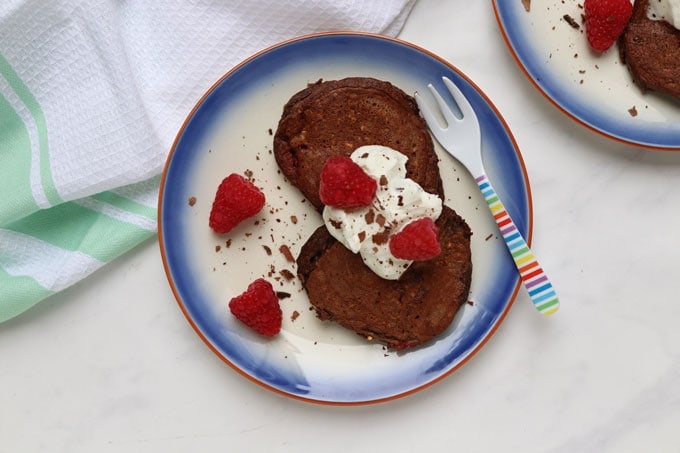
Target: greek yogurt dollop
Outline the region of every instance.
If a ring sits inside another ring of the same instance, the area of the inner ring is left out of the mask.
[[[406,176],[406,163],[408,159],[405,155],[391,148],[379,145],[370,145],[357,148],[349,157],[379,183],[371,206],[347,210],[326,206],[323,211],[323,219],[330,234],[354,253],[359,253],[367,266],[380,277],[391,280],[398,279],[413,261],[394,258],[389,249],[389,236],[414,219],[430,216],[434,221],[441,215],[442,201],[438,196],[424,191],[420,185]]]
[[[647,13],[649,18],[655,20],[664,20],[673,25],[676,29],[680,29],[680,0],[649,0],[648,9]]]

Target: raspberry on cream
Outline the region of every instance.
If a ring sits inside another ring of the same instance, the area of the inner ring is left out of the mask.
[[[380,277],[391,280],[397,280],[413,261],[394,258],[389,248],[389,234],[399,231],[404,225],[417,218],[429,217],[436,221],[442,211],[442,201],[437,195],[428,193],[416,182],[406,177],[406,163],[408,158],[396,150],[380,145],[370,145],[357,148],[350,157],[369,175],[379,183],[371,206],[346,210],[325,206],[323,212],[323,218],[329,233],[351,251],[360,254],[365,264]]]

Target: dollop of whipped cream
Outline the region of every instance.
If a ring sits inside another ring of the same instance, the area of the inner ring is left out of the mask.
[[[354,253],[359,253],[365,264],[379,276],[385,279],[397,280],[408,268],[413,261],[394,258],[389,249],[389,238],[391,234],[400,230],[404,225],[417,218],[430,217],[435,220],[440,216],[442,208],[442,200],[436,195],[428,193],[417,183],[406,176],[406,163],[408,159],[405,155],[391,148],[379,145],[370,145],[357,148],[349,157],[379,183],[371,206],[346,210],[325,206],[322,216],[326,226],[331,235]]]
[[[653,20],[665,20],[677,29],[680,29],[680,0],[649,0],[648,9],[647,13],[649,18]]]

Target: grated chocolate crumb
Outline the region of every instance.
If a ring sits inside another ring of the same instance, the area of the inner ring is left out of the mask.
[[[376,221],[380,227],[384,227],[384,224],[385,226],[387,220],[382,214],[378,214],[376,218]]]
[[[569,14],[565,14],[563,17],[563,18],[572,28],[576,29],[580,29],[580,26],[576,20],[572,18]]]
[[[289,281],[295,278],[295,274],[289,270],[287,269],[283,269],[278,272],[288,281]]]
[[[283,254],[287,261],[291,262],[295,262],[295,258],[287,245],[284,244],[279,247],[279,251]]]
[[[377,245],[381,245],[387,243],[389,239],[389,230],[384,230],[384,231],[377,233],[372,236],[372,242]]]

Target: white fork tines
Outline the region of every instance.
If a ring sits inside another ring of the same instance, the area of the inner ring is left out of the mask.
[[[460,114],[454,111],[431,83],[427,86],[433,96],[446,123],[442,125],[434,111],[428,107],[419,93],[415,93],[415,98],[423,116],[435,138],[448,153],[462,163],[473,176],[498,226],[502,236],[517,267],[522,280],[536,309],[541,313],[547,315],[555,313],[559,307],[559,300],[553,286],[501,201],[487,177],[483,165],[481,151],[481,134],[479,122],[472,106],[457,86],[448,77],[442,77],[443,82],[455,102]]]
[[[415,97],[422,114],[434,136],[444,149],[463,163],[473,175],[484,172],[481,160],[481,133],[479,123],[470,103],[457,86],[447,77],[442,77],[443,81],[461,113],[454,112],[447,102],[432,84],[428,84],[428,89],[432,94],[446,123],[445,125],[441,125],[437,116],[432,110],[426,107],[420,95],[416,92]]]

